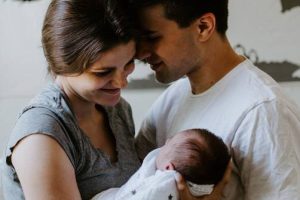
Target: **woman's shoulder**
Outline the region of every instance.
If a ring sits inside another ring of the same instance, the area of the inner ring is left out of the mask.
[[[30,109],[36,107],[45,108],[52,111],[53,112],[62,112],[70,109],[69,107],[69,103],[67,98],[63,91],[57,85],[53,83],[50,83],[39,92],[29,103],[23,110],[23,112],[25,112]]]
[[[73,138],[78,135],[76,131],[77,129],[76,125],[68,113],[68,108],[64,104],[64,100],[56,98],[62,98],[61,92],[56,89],[53,85],[49,85],[41,91],[38,95],[33,98],[30,102],[21,112],[10,135],[8,142],[6,155],[10,156],[14,147],[22,140],[28,136],[35,134],[40,134],[48,136],[54,139],[69,153],[73,145],[71,138]]]

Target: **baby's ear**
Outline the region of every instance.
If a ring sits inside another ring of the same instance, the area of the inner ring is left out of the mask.
[[[168,162],[165,167],[164,169],[167,170],[175,170],[175,168],[173,164],[174,163]]]

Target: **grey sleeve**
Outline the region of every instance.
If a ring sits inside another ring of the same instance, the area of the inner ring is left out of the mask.
[[[122,113],[121,112],[121,117],[124,121],[126,124],[128,128],[128,130],[132,137],[134,137],[135,133],[135,129],[133,117],[132,113],[132,109],[130,105],[126,100],[122,98],[119,104],[118,111],[119,109]]]
[[[141,127],[135,139],[135,144],[139,158],[142,160],[143,160],[148,153],[154,149],[157,148],[156,139],[156,130],[151,119],[151,116],[148,115],[144,120],[142,123]]]
[[[10,137],[7,148],[5,153],[6,159],[7,164],[11,165],[11,155],[14,148],[17,144],[19,142],[26,137],[33,134],[43,134],[51,137],[56,140],[63,149],[69,158],[71,162],[75,169],[75,162],[74,151],[72,151],[72,143],[69,134],[68,136],[68,131],[64,126],[62,121],[54,113],[49,110],[45,108],[31,108],[21,115],[17,121],[15,126]]]

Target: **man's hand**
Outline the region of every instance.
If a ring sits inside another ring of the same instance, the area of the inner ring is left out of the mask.
[[[207,195],[199,197],[192,196],[192,195],[190,192],[186,182],[182,176],[178,172],[178,176],[176,178],[177,188],[180,196],[180,200],[217,200],[221,199],[223,191],[227,183],[229,182],[231,174],[232,168],[231,161],[230,161],[224,175],[222,179],[216,186],[210,195]]]

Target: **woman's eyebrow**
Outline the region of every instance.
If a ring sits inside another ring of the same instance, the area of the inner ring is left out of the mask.
[[[110,70],[112,70],[117,67],[113,66],[108,66],[106,67],[101,67],[101,70],[100,68],[98,69],[90,69],[91,72],[100,72]]]

